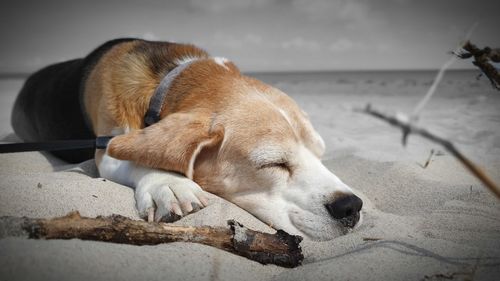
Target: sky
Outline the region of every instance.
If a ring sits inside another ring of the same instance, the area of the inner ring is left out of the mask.
[[[0,73],[28,73],[52,63],[84,56],[101,43],[114,38],[131,36],[154,40],[162,40],[196,44],[215,56],[223,56],[233,61],[244,71],[298,71],[321,70],[436,69],[449,59],[449,54],[464,38],[466,33],[474,26],[470,39],[480,46],[500,47],[500,0],[268,0],[177,0],[171,1],[149,0],[91,0],[85,1],[57,0],[32,1],[20,0],[2,0],[0,4]],[[471,62],[457,62],[453,68],[472,68]]]

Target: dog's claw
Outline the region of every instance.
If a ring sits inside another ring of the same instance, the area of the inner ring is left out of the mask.
[[[200,210],[202,208],[199,204],[192,202],[191,204],[192,208],[192,212],[196,212]]]
[[[180,219],[182,216],[179,215],[172,212],[163,216],[159,219],[159,222],[163,222],[168,223],[174,222]]]
[[[180,204],[174,203],[172,205],[172,212],[170,212],[176,215],[180,217],[179,218],[183,216],[183,213],[179,205]]]
[[[198,198],[201,204],[202,204],[201,208],[205,207],[209,205],[208,199],[204,196],[203,195],[199,195]]]
[[[148,208],[147,213],[147,221],[149,222],[153,222],[154,220],[154,213],[155,211],[153,207],[149,207],[151,208]]]

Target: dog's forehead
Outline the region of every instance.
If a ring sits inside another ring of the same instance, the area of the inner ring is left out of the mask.
[[[225,127],[225,144],[231,143],[248,153],[261,142],[276,143],[291,146],[301,143],[307,148],[313,151],[315,155],[320,156],[324,150],[324,144],[321,138],[314,129],[304,111],[297,105],[293,99],[278,89],[252,78],[241,76],[230,87],[226,88],[221,109],[217,114],[217,122]]]
[[[298,138],[297,122],[288,113],[285,109],[263,98],[255,98],[241,102],[231,110],[227,122],[229,126],[233,128],[236,133],[245,135],[249,137],[255,136],[255,137],[268,139],[271,138],[289,138],[294,139]]]
[[[249,154],[249,158],[251,162],[258,166],[260,166],[272,163],[279,163],[286,162],[290,159],[293,149],[289,143],[265,142],[261,142],[254,146]]]

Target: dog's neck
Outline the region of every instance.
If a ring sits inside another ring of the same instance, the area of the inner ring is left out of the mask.
[[[146,127],[151,125],[159,121],[161,112],[165,99],[174,80],[186,69],[194,62],[198,59],[193,59],[191,60],[185,61],[177,66],[172,70],[168,72],[160,82],[154,93],[150,100],[149,106],[147,111],[144,117],[144,126]]]

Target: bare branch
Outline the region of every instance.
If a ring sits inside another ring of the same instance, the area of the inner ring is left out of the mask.
[[[416,134],[421,136],[441,145],[454,156],[477,178],[491,191],[500,199],[500,189],[492,179],[480,168],[459,151],[450,141],[435,135],[424,129],[420,128],[406,120],[384,114],[374,109],[368,104],[364,110],[356,110],[385,121],[394,126],[403,130],[404,134]]]
[[[474,58],[472,63],[480,69],[486,76],[490,81],[494,89],[500,90],[500,74],[496,68],[490,62],[500,62],[500,49],[494,49],[487,47],[481,49],[476,46],[469,41],[468,41],[462,47],[463,51],[456,51],[452,53],[457,57],[463,59]]]

